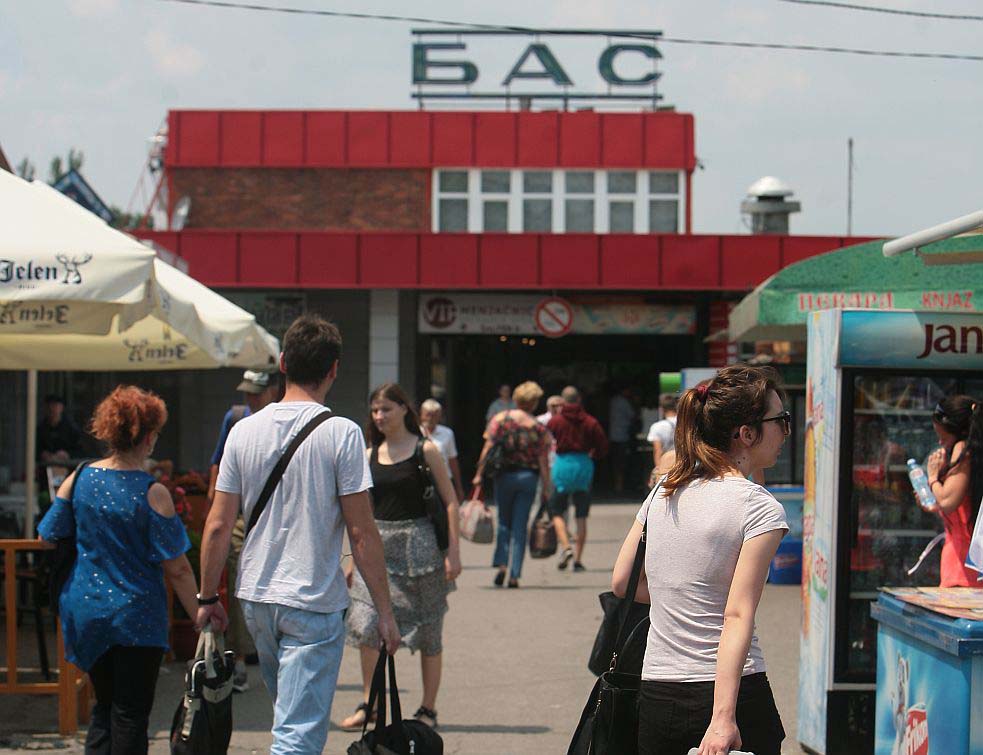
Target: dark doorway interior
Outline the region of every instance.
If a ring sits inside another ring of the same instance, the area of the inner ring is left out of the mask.
[[[438,336],[425,338],[431,356],[430,373],[420,384],[443,386],[447,392],[443,398],[448,422],[457,435],[462,472],[469,480],[480,449],[486,409],[503,382],[513,386],[525,380],[536,380],[549,396],[571,383],[581,390],[587,410],[596,416],[607,431],[608,403],[619,386],[632,386],[639,406],[656,406],[658,397],[660,372],[676,372],[683,367],[702,364],[705,360],[704,346],[697,336],[617,335],[571,335],[556,340],[532,336]],[[605,463],[598,468],[597,488],[602,491],[608,485],[608,472]],[[642,472],[636,472],[637,482],[641,482]]]

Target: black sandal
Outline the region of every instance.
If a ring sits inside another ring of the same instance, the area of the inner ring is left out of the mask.
[[[369,709],[368,703],[364,702],[356,706],[353,716],[362,711],[364,717],[362,722],[346,726],[340,723],[339,728],[345,731],[360,731],[364,725],[375,723],[375,712]]]
[[[414,714],[414,718],[436,730],[438,727],[437,718],[437,714],[435,710],[427,708],[421,705]],[[433,722],[428,721],[422,719],[429,719]]]

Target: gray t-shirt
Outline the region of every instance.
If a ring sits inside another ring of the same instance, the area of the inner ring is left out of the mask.
[[[719,479],[693,481],[666,500],[660,487],[650,494],[635,517],[643,524],[647,520],[645,569],[651,602],[649,631],[642,672],[642,680],[682,682],[711,681],[715,679],[717,654],[729,590],[743,542],[775,529],[789,530],[783,507],[766,489],[742,477],[724,477]],[[764,657],[753,635],[742,676],[765,671]]]
[[[340,565],[344,525],[338,497],[364,491],[372,486],[362,430],[351,420],[335,416],[323,423],[300,445],[254,529],[247,538],[239,562],[236,596],[242,599],[327,613],[345,609],[348,604],[348,591]],[[237,423],[229,434],[215,489],[241,496],[244,520],[248,518],[273,467],[294,437],[308,421],[326,408],[314,402],[274,403]]]

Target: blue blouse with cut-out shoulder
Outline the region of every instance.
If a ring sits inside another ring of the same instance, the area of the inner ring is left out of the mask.
[[[160,516],[149,504],[147,494],[155,478],[142,471],[118,470],[90,466],[83,469],[76,483],[73,503],[58,496],[38,527],[40,536],[50,541],[76,534],[78,557],[60,597],[59,606],[67,659],[87,672],[99,657],[115,645],[168,648],[168,621],[162,562],[184,554],[191,546],[180,518]]]

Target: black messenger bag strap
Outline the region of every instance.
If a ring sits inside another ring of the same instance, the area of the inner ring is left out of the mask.
[[[320,425],[334,414],[329,410],[325,410],[310,420],[293,439],[271,472],[250,515],[244,534],[244,540],[255,526],[266,507],[275,489],[279,483],[292,457],[306,438]]]
[[[633,565],[625,595],[619,608],[619,624],[614,657],[612,658],[611,669],[615,667],[618,655],[624,646],[627,636],[634,628],[628,626],[628,618],[631,606],[634,601],[641,575],[643,571],[646,552],[647,526],[647,515],[637,547]],[[661,480],[649,496],[653,500],[662,484]]]

